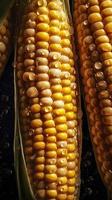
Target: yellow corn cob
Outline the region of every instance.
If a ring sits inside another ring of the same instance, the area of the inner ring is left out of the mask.
[[[19,109],[21,130],[23,142],[24,151],[29,178],[36,198],[66,200],[64,199],[70,200],[77,199],[77,195],[79,186],[80,164],[79,154],[78,137],[79,123],[78,119],[79,105],[79,93],[77,85],[77,75],[74,60],[74,55],[72,47],[71,27],[66,13],[60,0],[51,0],[39,1],[31,0],[26,6],[20,33],[18,40],[17,51],[17,80],[19,103]]]
[[[0,24],[0,77],[4,69],[6,63],[8,59],[7,56],[8,58],[9,48],[11,36],[11,17],[10,12],[3,20]]]
[[[84,97],[85,99],[87,112],[89,120],[90,132],[93,145],[95,152],[99,170],[104,181],[109,190],[112,191],[112,130],[112,74],[112,36],[111,32],[112,22],[112,0],[97,1],[99,0],[82,0],[78,1],[76,0],[75,6],[74,17],[76,26],[78,41],[78,46],[80,58],[80,69],[84,91]]]

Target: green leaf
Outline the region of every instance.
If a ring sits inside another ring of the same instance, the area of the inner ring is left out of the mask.
[[[2,20],[5,15],[6,15],[8,11],[11,7],[15,1],[16,0],[0,0],[0,22]]]

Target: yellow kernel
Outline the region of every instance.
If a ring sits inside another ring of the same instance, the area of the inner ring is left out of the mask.
[[[60,35],[60,29],[58,27],[52,26],[51,25],[49,32],[51,35]]]
[[[106,8],[102,10],[102,15],[104,16],[108,16],[112,15],[112,8]]]
[[[67,149],[63,149],[61,148],[59,149],[58,147],[57,151],[57,155],[60,157],[66,157],[67,155]]]
[[[67,182],[67,177],[63,176],[65,177],[58,177],[58,184],[61,185],[65,185]]]
[[[93,24],[93,23],[102,21],[102,17],[101,17],[100,13],[93,13],[89,15],[88,19],[89,23]]]
[[[55,10],[51,10],[50,9],[49,14],[52,20],[53,19],[60,19],[60,12]]]
[[[34,140],[33,138],[34,142],[44,141],[44,137],[41,133],[40,135],[35,135]]]
[[[45,174],[45,180],[48,182],[53,182],[57,181],[57,175],[55,174]]]
[[[62,63],[61,68],[61,70],[70,72],[71,68],[70,64],[66,63]]]
[[[46,23],[39,23],[37,26],[37,31],[40,32],[38,31],[45,32],[43,31],[48,32],[49,30],[49,25]]]
[[[58,194],[57,199],[60,200],[66,200],[67,198],[67,194]]]
[[[68,103],[72,101],[72,96],[70,95],[65,95],[63,98],[66,103],[68,102]]]
[[[35,119],[31,121],[31,125],[33,128],[37,128],[42,126],[42,121],[39,119]]]
[[[37,42],[36,46],[37,44],[37,48],[46,49],[50,48],[49,47],[49,46],[48,42],[40,41],[41,42]]]
[[[76,148],[74,144],[68,144],[67,146],[68,152],[74,152]]]
[[[68,185],[75,185],[76,179],[75,177],[68,179]]]
[[[49,2],[48,7],[50,8],[48,9],[54,10],[58,10],[59,9],[59,5],[55,2]]]
[[[64,116],[60,116],[55,118],[55,123],[58,124],[66,123],[66,117]]]
[[[60,23],[58,19],[52,19],[50,22],[50,24],[51,26],[60,27]]]
[[[67,131],[67,125],[65,124],[58,124],[60,125],[56,125],[56,127],[57,131],[62,132],[60,131],[65,132]]]
[[[43,180],[44,176],[44,173],[42,172],[38,172],[40,173],[35,173],[34,177],[38,180]]]
[[[56,165],[46,165],[45,168],[46,173],[55,173],[57,169]]]
[[[65,140],[66,142],[67,138],[67,133],[65,132],[59,132],[61,133],[57,133],[57,139],[58,141],[62,141]]]
[[[35,166],[35,171],[39,172],[43,172],[45,167],[44,164],[40,164]]]
[[[33,145],[36,150],[41,150],[45,149],[45,143],[43,142],[35,142],[34,145]]]
[[[62,193],[66,193],[67,191],[67,187],[68,189],[67,185],[61,185],[63,186],[58,186],[58,191]]]
[[[62,91],[64,95],[65,94],[70,94],[71,92],[71,88],[69,87],[63,87]]]
[[[73,112],[68,112],[67,111],[66,116],[68,120],[73,120],[77,118],[76,114]]]
[[[36,39],[40,41],[47,41],[48,43],[49,39],[49,34],[45,32],[38,32],[36,35]]]
[[[54,62],[50,62],[49,65],[50,68],[54,68],[61,69],[61,62],[57,61],[52,61]]]
[[[112,7],[112,2],[109,0],[105,1],[101,1],[100,8],[101,6],[101,10],[102,9],[109,7]]]
[[[67,177],[70,178],[74,177],[75,175],[75,171],[73,170],[69,170],[67,173]]]
[[[57,155],[56,151],[46,151],[46,157],[49,158],[56,158]]]
[[[108,52],[112,50],[112,47],[110,43],[102,43],[98,45],[98,48],[102,51]]]
[[[65,106],[65,110],[68,111],[72,111],[73,109],[74,108],[72,103],[66,103]]]
[[[53,99],[56,100],[62,100],[63,98],[63,97],[62,93],[54,93],[52,96]]]
[[[53,85],[55,86],[51,86],[51,90],[53,93],[56,92],[62,92],[62,86],[60,85]]]
[[[50,136],[46,138],[46,142],[51,143],[56,143],[56,137],[54,136]]]
[[[70,86],[71,82],[71,81],[66,79],[65,81],[64,78],[61,82],[63,87],[64,86]]]
[[[61,167],[63,168],[57,168],[57,172],[58,176],[66,176],[67,174],[67,168],[65,167]]]
[[[39,15],[38,18],[38,22],[49,23],[49,17],[47,15],[43,14],[41,15]]]
[[[112,22],[109,22],[111,23],[107,23],[105,26],[105,30],[108,32],[106,33],[111,33],[112,27]]]
[[[76,157],[75,153],[69,153],[68,159],[69,161],[73,161],[77,158]]]
[[[53,120],[46,120],[48,121],[44,122],[44,125],[47,129],[48,126],[48,128],[56,126],[55,125],[55,124]]]
[[[59,109],[54,109],[53,111],[55,115],[59,116],[60,115],[65,115],[65,110],[62,108],[57,108]]]
[[[112,16],[108,16],[104,18],[104,23],[106,27],[106,23],[107,24],[112,22]]]
[[[33,87],[28,88],[26,93],[28,97],[32,98],[33,97],[37,97],[38,96],[38,92],[37,88],[32,86]]]
[[[49,191],[47,188],[46,193],[46,195],[51,198],[56,198],[57,196],[57,192],[58,191],[54,190],[49,189]]]
[[[45,158],[43,157],[36,157],[35,162],[39,164],[43,164],[45,162]]]
[[[69,31],[65,30],[63,30],[60,32],[60,36],[63,38],[67,38],[67,40],[70,36],[70,35]]]
[[[70,40],[68,39],[63,39],[62,38],[61,43],[63,47],[65,46],[70,47],[71,43],[70,45]]]
[[[31,107],[31,112],[35,113],[40,112],[40,105],[38,104],[33,104]]]
[[[96,44],[105,43],[109,43],[109,38],[105,35],[97,37],[95,41],[96,41]]]
[[[67,159],[65,158],[58,158],[57,161],[57,167],[62,167],[67,166]]]
[[[62,48],[60,44],[50,44],[49,49],[50,47],[51,52],[52,51],[60,52],[61,54]]]
[[[46,150],[48,151],[52,151],[57,150],[57,145],[54,143],[46,143]]]
[[[44,131],[45,134],[48,135],[56,135],[56,129],[54,128],[46,128]]]

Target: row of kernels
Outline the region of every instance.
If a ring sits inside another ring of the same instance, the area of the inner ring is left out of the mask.
[[[67,148],[68,154],[67,163],[67,167],[68,171],[67,174],[68,182],[67,180],[68,186],[68,192],[67,199],[74,199],[74,194],[76,185],[76,181],[75,177],[78,171],[77,170],[75,171],[76,168],[78,163],[77,163],[73,160],[71,161],[70,157],[69,159],[69,154],[74,152],[74,155],[77,147],[76,143],[78,142],[74,143],[75,139],[75,131],[73,130],[75,127],[74,118],[75,120],[75,114],[71,112],[75,109],[74,108],[71,97],[72,95],[71,81],[69,75],[70,74],[71,74],[72,67],[71,62],[69,65],[69,62],[66,63],[66,59],[64,63],[62,63],[61,68],[65,75],[62,79],[63,94],[65,103],[65,107],[67,122],[68,129],[67,132],[68,136],[67,141]],[[61,29],[62,33],[63,31],[67,34],[65,35],[66,36],[62,35],[62,41],[64,40],[68,42],[64,44],[62,42],[62,49],[63,47],[62,55],[63,55],[69,58],[68,59],[67,61],[71,61],[69,60],[72,59],[73,54],[72,51],[72,46],[70,40],[70,36],[67,31],[69,30],[69,26],[67,26],[67,21],[63,21],[62,24]],[[71,75],[71,79],[73,79],[75,78]],[[66,73],[68,73],[68,76],[66,76]],[[68,98],[65,97],[69,96],[68,97]],[[73,173],[77,172],[76,173],[76,174]],[[74,79],[73,81],[74,84]],[[74,95],[73,98],[74,100]]]
[[[37,152],[37,162],[36,160],[37,166],[37,172],[39,168],[38,162],[39,163],[40,161],[43,165],[43,170],[40,166],[41,173],[42,174],[38,173],[39,178],[43,184],[41,188],[39,183],[37,189],[37,196],[43,198],[44,198],[46,194],[45,181],[48,177],[49,174],[47,170],[46,172],[46,168],[47,164],[46,163],[48,150],[46,138],[47,138],[47,134],[45,132],[47,128],[47,124],[49,129],[50,129],[48,123],[46,124],[49,120],[49,118],[47,116],[48,113],[51,113],[52,109],[52,103],[50,86],[49,81],[48,70],[49,72],[48,61],[48,55],[49,51],[48,50],[49,46],[48,41],[49,43],[49,33],[48,35],[49,29],[49,23],[48,10],[46,6],[44,5],[37,8],[37,20],[36,33],[37,31],[36,38],[36,69],[37,79],[38,81],[36,85],[39,91],[40,101],[41,111],[41,115],[43,123],[43,130],[39,136],[38,137],[37,135],[39,141],[39,137],[40,137],[41,142],[38,143],[38,148],[41,147],[43,154],[44,155],[40,158],[45,158],[41,161],[38,160],[40,155],[39,154],[39,149]],[[52,116],[51,114],[51,118],[50,120],[52,120]]]
[[[66,150],[66,142],[67,134],[66,117],[63,115],[65,114],[63,97],[62,88],[63,87],[58,85],[61,84],[61,65],[61,54],[62,50],[61,43],[60,30],[58,26],[59,32],[55,33],[55,32],[51,35],[50,36],[50,47],[52,47],[51,49],[54,53],[55,56],[55,52],[59,52],[60,53],[60,57],[53,58],[56,60],[51,60],[50,65],[51,68],[53,73],[51,74],[50,72],[50,77],[52,78],[53,74],[57,81],[55,82],[51,80],[51,88],[53,88],[52,95],[54,102],[53,100],[54,112],[54,119],[56,124],[57,138],[57,183],[58,181],[57,190],[58,194],[57,199],[59,199],[63,196],[66,200],[67,184],[66,178],[67,172],[67,163],[66,154],[64,153]],[[53,20],[51,17],[51,25],[53,21]],[[58,34],[58,36],[56,39],[56,34]],[[60,16],[60,12],[58,15]],[[53,26],[56,27],[56,25]],[[61,111],[62,109],[62,113]]]
[[[19,90],[18,89],[19,96],[20,118],[21,128],[23,141],[23,145],[25,153],[25,157],[26,163],[28,167],[28,174],[31,182],[33,182],[32,177],[33,172],[32,167],[32,159],[31,159],[33,154],[32,141],[32,134],[30,134],[29,127],[29,122],[28,118],[30,110],[29,109],[26,99],[25,90],[25,86],[23,78],[24,71],[23,66],[24,61],[23,52],[23,33],[21,30],[20,36],[18,40],[17,60],[17,83]]]

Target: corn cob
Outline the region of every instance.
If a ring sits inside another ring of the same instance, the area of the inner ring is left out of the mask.
[[[21,131],[26,164],[31,185],[36,198],[49,199],[67,200],[77,199],[77,195],[79,186],[80,165],[78,137],[79,123],[78,117],[79,107],[79,93],[77,85],[77,75],[73,50],[71,32],[71,28],[67,14],[60,0],[44,0],[46,1],[39,0],[37,1],[33,0],[27,3],[18,40],[17,50],[16,69],[19,103],[19,111]]]
[[[112,44],[111,40],[112,36],[111,34],[112,16],[112,1],[108,0],[101,1],[95,0],[96,1],[90,0],[79,0],[81,1],[76,1],[75,6],[74,15],[75,21],[78,40],[78,44],[80,60],[80,73],[82,77],[82,80],[84,92],[84,97],[89,121],[91,140],[92,140],[97,162],[100,174],[105,184],[110,191],[112,191],[112,167],[111,163],[112,155],[112,99],[111,95],[112,89],[111,68],[112,70]]]
[[[8,59],[7,56],[8,58],[9,48],[11,37],[11,14],[9,13],[3,20],[0,24],[0,77],[4,69],[6,63]]]

